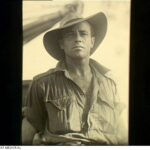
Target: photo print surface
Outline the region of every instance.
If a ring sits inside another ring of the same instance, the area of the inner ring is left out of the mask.
[[[53,0],[51,1],[23,1],[23,68],[22,87],[23,85],[22,108],[23,117],[22,124],[22,144],[45,145],[128,145],[128,118],[129,114],[128,110],[129,106],[129,51],[130,23],[130,0],[78,0],[74,1],[66,0]]]

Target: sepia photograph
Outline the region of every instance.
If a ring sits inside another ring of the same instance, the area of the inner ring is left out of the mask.
[[[128,145],[129,143],[129,86],[130,30],[130,0],[67,0],[29,1],[25,0],[22,2],[23,14],[23,41],[22,84],[22,122],[21,139],[22,145],[41,145],[76,146]]]

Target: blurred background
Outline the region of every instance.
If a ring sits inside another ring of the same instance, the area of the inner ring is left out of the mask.
[[[84,4],[83,16],[85,17],[96,13],[101,11],[104,12],[107,17],[108,21],[108,29],[106,35],[104,39],[96,51],[91,57],[103,65],[112,70],[117,83],[120,97],[121,101],[125,103],[127,108],[124,114],[124,121],[127,127],[128,125],[128,112],[129,82],[129,57],[130,27],[130,0],[82,0]],[[24,42],[23,49],[23,78],[22,76],[23,82],[23,105],[26,94],[26,91],[29,84],[35,75],[42,73],[46,71],[51,68],[54,68],[57,62],[57,61],[50,56],[45,49],[43,45],[43,35],[49,30],[51,30],[59,26],[59,22],[51,28],[47,30],[32,38],[29,41]],[[26,26],[31,25],[35,22],[42,18],[42,16],[45,16],[58,10],[65,4],[71,1],[69,0],[33,1],[29,1],[25,0],[27,1],[23,1],[23,24],[24,30]],[[24,34],[25,36],[25,31]],[[24,40],[25,41],[25,37]]]

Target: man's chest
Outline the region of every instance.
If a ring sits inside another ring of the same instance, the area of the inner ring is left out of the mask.
[[[105,100],[104,101],[101,97],[101,94],[105,95],[105,96],[102,96],[102,97],[106,97],[106,96],[104,92],[99,94],[100,89],[98,88],[101,88],[95,84],[97,83],[93,81],[91,85],[91,89],[89,93],[88,100],[92,102],[88,108],[88,111],[86,111],[86,118],[83,117],[85,108],[85,102],[87,101],[87,97],[83,92],[79,86],[72,81],[67,79],[68,80],[64,79],[64,80],[57,82],[53,82],[56,84],[48,84],[45,88],[45,104],[48,116],[48,129],[52,132],[56,133],[63,132],[63,133],[71,131],[77,132],[81,132],[83,130],[85,121],[87,122],[87,128],[91,128],[93,130],[97,130],[97,129],[106,131],[109,130],[107,129],[112,130],[112,125],[111,125],[114,121],[114,112],[113,108],[108,105]]]
[[[84,92],[82,93],[86,93],[90,87],[91,83],[92,77],[85,77],[87,78],[81,77],[75,77],[72,79],[77,86]]]

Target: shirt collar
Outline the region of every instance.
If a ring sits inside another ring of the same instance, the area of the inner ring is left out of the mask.
[[[96,74],[102,74],[107,76],[107,74],[110,70],[99,63],[92,59],[90,59],[90,67],[94,70]],[[69,74],[67,70],[66,65],[64,61],[61,61],[57,63],[56,67],[53,71],[53,72],[62,71],[65,73],[66,77],[69,77],[70,78]]]
[[[95,94],[94,93],[95,97],[95,98],[93,96],[93,99],[98,98],[97,97],[97,93],[101,92],[99,90],[102,88],[99,88],[100,84],[100,82],[105,82],[102,80],[106,77],[112,79],[110,77],[110,76],[107,77],[107,75],[110,71],[110,70],[99,63],[92,59],[90,59],[90,66],[93,71],[93,75],[97,78],[94,78],[93,86],[93,90]],[[64,74],[67,78],[71,79],[71,78],[68,71],[67,70],[66,65],[64,61],[61,61],[57,63],[56,68],[52,71],[55,72],[60,71],[64,72]],[[105,97],[104,99],[102,98],[109,106],[114,107],[113,103],[111,101],[105,100]],[[107,93],[104,92],[103,95],[107,96]],[[102,95],[99,95],[99,97],[102,97]]]
[[[65,61],[61,61],[59,62],[58,62],[55,69],[54,68],[54,72],[60,71],[64,72],[64,74],[67,78],[71,79],[71,78],[68,71],[67,70],[66,64]]]

